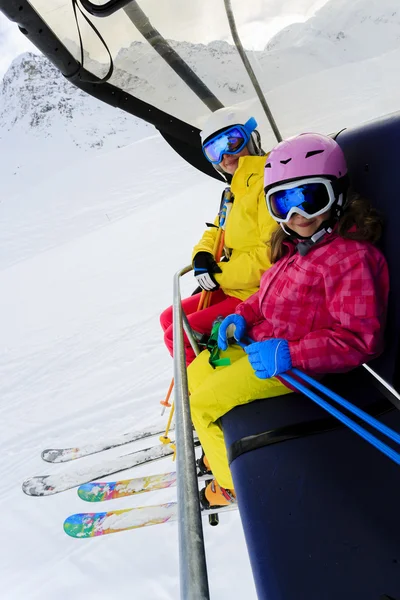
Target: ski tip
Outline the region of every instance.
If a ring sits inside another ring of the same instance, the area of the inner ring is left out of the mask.
[[[94,537],[103,534],[100,525],[103,517],[105,517],[108,513],[79,513],[69,516],[64,522],[63,527],[66,534],[74,538],[82,539]]]
[[[26,480],[22,483],[22,489],[24,493],[30,496],[41,496],[52,495],[54,488],[46,483],[48,476],[35,476],[37,477],[32,477]]]
[[[108,499],[107,494],[110,484],[101,482],[95,483],[90,482],[85,484],[80,485],[77,491],[78,496],[83,500],[87,502],[96,502],[103,501]]]
[[[64,452],[60,449],[44,449],[41,453],[41,457],[44,461],[53,463],[62,462],[60,458]]]
[[[32,488],[31,480],[29,479],[27,480],[25,480],[22,484],[22,490],[25,494],[29,495],[33,495],[31,492],[31,486]]]

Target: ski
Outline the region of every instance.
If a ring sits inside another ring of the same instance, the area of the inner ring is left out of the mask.
[[[177,520],[177,502],[169,502],[169,503],[150,506],[143,506],[139,507],[106,512],[84,513],[80,513],[69,516],[64,523],[64,530],[69,536],[80,539],[93,537],[135,529]],[[202,510],[201,514],[204,516],[225,512],[237,509],[237,504],[233,504],[226,507]]]
[[[163,489],[176,486],[177,482],[177,472],[170,472],[168,473],[151,475],[124,480],[105,482],[91,482],[81,485],[78,489],[78,494],[81,499],[88,502],[100,502],[124,497]],[[210,479],[212,475],[199,475],[197,480],[202,481]]]
[[[138,432],[133,432],[124,434],[96,443],[86,444],[79,447],[59,448],[51,448],[43,450],[41,454],[42,459],[51,463],[61,463],[75,460],[87,456],[127,444],[133,442],[165,433],[165,428],[162,430],[151,428]]]
[[[174,454],[174,450],[168,445],[159,445],[134,452],[85,467],[51,475],[37,476],[32,477],[24,481],[22,487],[23,491],[28,495],[33,496],[45,496],[55,494],[79,486],[92,480],[97,479],[140,465],[167,457]],[[194,442],[196,446],[200,442]]]

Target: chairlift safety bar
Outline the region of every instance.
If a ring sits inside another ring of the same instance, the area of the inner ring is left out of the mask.
[[[175,273],[173,288],[173,343],[174,359],[175,431],[177,450],[177,483],[180,579],[180,594],[181,600],[210,600],[202,523],[198,489],[198,482],[195,465],[195,455],[193,443],[193,432],[190,411],[182,321],[183,317],[180,289],[180,277],[192,270],[191,265]],[[198,355],[198,348],[185,317],[185,328],[194,350]]]

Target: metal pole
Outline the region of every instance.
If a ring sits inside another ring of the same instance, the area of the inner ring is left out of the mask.
[[[375,371],[371,367],[366,364],[361,365],[390,393],[389,399],[396,408],[400,410],[400,394],[385,380]],[[385,393],[384,396],[388,397]]]
[[[184,330],[188,338],[190,343],[193,350],[196,355],[197,356],[200,352],[199,346],[193,334],[193,332],[189,324],[186,314],[182,311],[183,327]]]
[[[253,70],[242,44],[238,33],[232,9],[230,0],[224,0],[225,8],[232,36],[236,47],[255,90],[266,115],[276,138],[278,142],[282,141],[282,137],[276,123],[271,111],[267,103],[259,83]]]
[[[175,401],[175,430],[177,449],[177,483],[180,575],[180,594],[181,600],[209,600],[209,590],[202,524],[195,464],[195,455],[193,443],[193,432],[190,411],[186,365],[183,341],[182,312],[179,281],[180,277],[192,269],[191,265],[183,269],[174,276],[173,297],[173,318]]]
[[[200,78],[172,47],[169,43],[153,25],[135,0],[131,0],[123,9],[127,16],[147,41],[162,58],[177,74],[180,78],[196,95],[212,112],[224,106]]]

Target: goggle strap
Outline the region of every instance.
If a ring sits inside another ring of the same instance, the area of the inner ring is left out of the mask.
[[[248,120],[243,126],[245,130],[248,133],[249,137],[251,133],[255,130],[257,126],[257,122],[255,118],[253,117],[252,117],[248,119]]]

